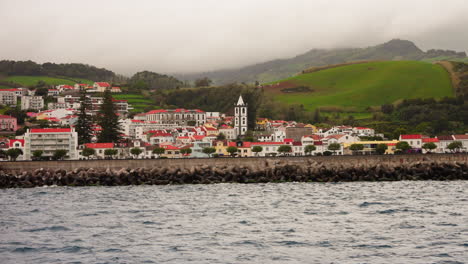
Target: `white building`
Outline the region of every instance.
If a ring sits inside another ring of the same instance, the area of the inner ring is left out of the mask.
[[[107,89],[109,88],[110,90],[110,84],[107,82],[95,82],[93,85],[93,90],[95,90],[97,92],[103,92]]]
[[[21,109],[24,110],[30,109],[41,110],[43,107],[44,109],[44,99],[41,97],[43,96],[22,96],[21,99]]]
[[[236,136],[243,136],[247,132],[248,126],[248,120],[247,109],[248,105],[244,102],[242,96],[240,95],[237,103],[235,106],[235,114],[234,127],[236,131]]]
[[[0,104],[10,106],[16,106],[17,104],[17,96],[15,91],[12,91],[16,89],[0,89]]]
[[[78,159],[78,154],[77,150],[78,142],[78,136],[74,129],[70,128],[47,128],[43,129],[29,129],[24,135],[25,144],[24,149],[24,158],[29,161],[32,157],[32,153],[37,150],[43,150],[43,157],[52,157],[56,150],[67,150],[67,155],[66,159]]]
[[[218,128],[219,133],[225,135],[226,139],[231,140],[236,139],[236,130],[234,128],[230,127],[226,127],[222,128]]]
[[[206,124],[206,112],[198,109],[191,110],[179,108],[180,109],[165,109],[153,110],[147,113],[146,114],[146,121],[154,121],[160,124],[175,124],[181,126],[198,126]]]

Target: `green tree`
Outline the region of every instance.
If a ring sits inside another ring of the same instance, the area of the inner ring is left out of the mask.
[[[130,150],[130,153],[138,158],[138,157],[143,151],[143,150],[137,147],[133,148]]]
[[[331,143],[330,145],[329,143],[328,150],[333,151],[333,154],[337,153],[336,152],[336,151],[341,149],[341,145],[338,143]]]
[[[152,153],[157,155],[159,156],[165,153],[165,149],[161,147],[156,147],[158,148],[153,149]]]
[[[436,144],[432,142],[428,142],[428,143],[423,144],[422,148],[426,150],[426,152],[430,152],[429,153],[433,150],[437,148]]]
[[[455,141],[451,143],[446,147],[453,152],[458,152],[462,147],[463,149],[463,145],[461,141]]]
[[[222,133],[219,133],[216,138],[218,140],[226,140],[226,136]]]
[[[56,160],[63,160],[63,159],[67,154],[68,151],[63,149],[59,149],[54,151],[53,158]]]
[[[88,114],[89,108],[88,102],[85,89],[83,89],[79,92],[81,93],[80,98],[80,107],[77,121],[75,125],[75,131],[77,132],[78,136],[78,144],[80,145],[91,142],[92,134],[92,119],[90,115]]]
[[[353,153],[353,155],[357,153],[358,151],[362,151],[364,149],[364,145],[362,144],[352,144],[349,148]]]
[[[229,154],[230,153],[231,156],[233,156],[238,152],[238,148],[233,146],[228,147],[226,150]]]
[[[279,146],[277,151],[283,155],[285,155],[287,153],[291,152],[292,150],[291,146],[287,145],[281,145],[280,148]]]
[[[379,144],[377,145],[375,150],[377,154],[381,155],[385,154],[385,153],[388,148],[388,146],[387,145],[382,143],[383,144]]]
[[[17,157],[23,154],[23,151],[21,149],[15,148],[11,148],[6,151],[6,155],[11,159],[9,160],[16,161]]]
[[[116,115],[116,110],[114,106],[113,101],[110,90],[108,88],[104,93],[103,100],[103,104],[102,104],[98,114],[98,124],[102,127],[102,131],[100,133],[98,137],[98,142],[105,143],[111,142],[113,143],[117,142],[121,140],[121,130],[117,114]]]
[[[36,150],[32,152],[33,157],[37,160],[41,159],[42,155],[43,155],[43,151],[41,150]]]
[[[104,154],[106,156],[112,157],[118,154],[118,150],[116,149],[105,149]]]
[[[190,148],[184,148],[180,150],[180,153],[184,155],[188,155],[192,153],[192,149]]]
[[[82,151],[82,156],[84,156],[88,159],[90,158],[88,157],[95,155],[96,152],[94,148],[84,148]]]
[[[307,145],[306,147],[305,145],[304,152],[309,155],[314,151],[317,149],[315,145]]]
[[[260,146],[255,146],[252,148],[252,152],[254,152],[257,157],[260,151],[261,153],[263,150],[264,149]]]
[[[408,143],[409,142],[403,141],[401,141],[396,144],[396,149],[400,150],[401,152],[405,153],[412,148],[411,147]]]
[[[48,95],[48,88],[42,87],[44,88],[37,88],[35,92],[35,95],[38,96],[43,96],[43,97]]]
[[[197,79],[195,82],[195,86],[198,87],[206,87],[210,86],[212,82],[213,81],[206,77],[200,79]]]
[[[216,149],[212,147],[205,147],[205,149],[204,147],[202,151],[205,155],[206,154],[210,157],[212,156],[210,155],[216,152]]]

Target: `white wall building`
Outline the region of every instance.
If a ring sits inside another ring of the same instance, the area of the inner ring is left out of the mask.
[[[25,144],[24,149],[24,156],[26,160],[31,160],[32,154],[35,150],[43,150],[43,157],[52,157],[56,149],[57,150],[62,150],[62,149],[67,151],[67,159],[78,159],[78,154],[77,150],[78,142],[78,136],[74,129],[70,128],[47,128],[43,129],[29,129],[24,135]]]
[[[44,98],[43,100],[42,96],[22,96],[21,99],[21,109],[24,110],[31,109],[40,110],[44,108]]]

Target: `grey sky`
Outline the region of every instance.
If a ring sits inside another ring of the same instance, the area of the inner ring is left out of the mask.
[[[241,66],[277,58],[291,57],[313,48],[358,47],[374,45],[396,38],[412,40],[421,48],[438,48],[468,51],[468,0],[462,0],[256,0],[168,0],[164,1],[124,0],[0,0],[0,59],[31,60],[39,62],[80,62],[108,68],[118,73],[129,75],[143,69],[159,72],[196,72]]]

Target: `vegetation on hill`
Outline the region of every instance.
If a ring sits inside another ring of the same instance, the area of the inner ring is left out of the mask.
[[[24,87],[28,87],[37,86],[39,82],[45,85],[52,85],[54,86],[63,84],[72,85],[79,83],[83,83],[92,84],[94,81],[83,79],[74,79],[72,80],[65,77],[63,78],[58,78],[46,76],[22,76],[17,75],[11,76],[5,78],[0,81],[5,84],[10,84],[7,86],[13,87],[17,87],[19,86]]]
[[[237,82],[253,83],[256,81],[263,83],[271,82],[280,79],[291,77],[305,69],[316,66],[324,66],[364,60],[370,61],[379,60],[427,60],[431,58],[444,56],[448,58],[459,60],[467,59],[465,52],[458,52],[443,50],[430,50],[425,52],[420,49],[413,43],[409,41],[396,39],[380,45],[364,48],[317,49],[314,49],[293,58],[272,60],[266,62],[239,68],[192,74],[180,74],[176,76],[180,79],[193,81],[203,77],[207,77],[214,81],[215,84],[223,84]]]
[[[114,94],[111,96],[115,99],[120,100],[127,100],[128,102],[133,108],[130,112],[137,113],[146,112],[157,108],[157,105],[150,99],[141,94]]]
[[[31,61],[20,61],[2,60],[0,63],[0,73],[7,76],[16,75],[33,76],[44,75],[53,77],[62,76],[87,79],[95,81],[111,81],[119,77],[113,72],[106,69],[84,64],[76,63],[72,63],[58,64],[49,62],[41,64]]]
[[[311,73],[303,74],[263,86],[266,94],[272,96],[276,100],[289,104],[301,104],[307,110],[313,110],[319,107],[323,110],[328,109],[361,112],[370,107],[412,98],[441,98],[447,96],[453,96],[452,88],[449,74],[441,66],[417,61],[382,61],[348,65],[323,70]],[[285,93],[284,88],[309,87],[312,92]]]
[[[163,89],[173,89],[177,88],[184,87],[184,83],[174,77],[153,72],[147,71],[142,71],[144,72],[139,72],[133,75],[128,81],[129,86],[131,91],[136,92],[143,90]]]

